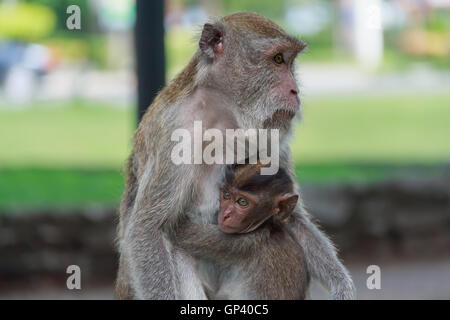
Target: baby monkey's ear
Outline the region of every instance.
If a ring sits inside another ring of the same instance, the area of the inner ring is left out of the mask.
[[[275,213],[280,220],[284,220],[285,219],[292,213],[296,206],[299,196],[296,194],[291,194],[287,193],[289,194],[284,194],[277,197],[277,203],[275,209]]]

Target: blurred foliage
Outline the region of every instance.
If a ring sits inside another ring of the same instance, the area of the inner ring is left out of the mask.
[[[40,42],[42,44],[51,48],[54,52],[57,57],[63,57],[67,61],[78,61],[86,59],[89,53],[89,49],[87,43],[84,39],[75,38],[55,37],[51,37],[53,38],[46,39]]]
[[[101,33],[99,28],[96,14],[88,0],[78,0],[75,2],[68,0],[25,0],[16,3],[15,5],[7,4],[1,4],[0,9],[0,36],[11,39],[29,41],[35,41],[52,48],[55,54],[59,57],[71,62],[81,62],[87,60],[96,66],[102,68],[107,66],[107,40],[104,34]],[[66,11],[68,6],[73,4],[79,5],[81,12],[81,22],[82,26],[81,30],[67,30],[66,21],[69,16]]]
[[[331,29],[327,28],[318,33],[311,36],[299,36],[299,40],[300,39],[305,42],[308,46],[301,56],[301,60],[306,61],[329,61],[336,60],[336,56],[333,47],[333,34]]]
[[[283,1],[263,0],[244,0],[246,1],[238,0],[222,0],[222,5],[227,13],[233,13],[242,11],[247,12],[256,12],[274,20],[279,20],[284,12],[284,5]]]
[[[450,29],[450,10],[438,10],[440,11],[435,11],[430,14],[427,18],[425,22],[425,28],[430,31],[441,32],[448,32]]]
[[[82,36],[99,32],[95,11],[90,6],[88,0],[77,0],[76,2],[69,0],[26,0],[19,1],[15,4],[3,3],[0,6],[0,35],[10,38],[28,40],[35,40],[63,32],[65,36],[71,37],[76,32],[78,36]],[[66,21],[69,16],[66,11],[68,7],[73,4],[79,5],[81,12],[82,29],[79,31],[67,30]]]
[[[411,67],[411,65],[417,64],[424,65],[424,64],[436,69],[441,70],[450,69],[450,59],[447,57],[436,57],[425,55],[409,55],[402,52],[397,49],[385,48],[383,55],[383,61],[381,66],[379,70],[380,72],[387,71],[391,71],[406,70]]]
[[[76,62],[87,60],[98,68],[103,68],[107,67],[107,39],[101,35],[92,34],[82,38],[78,37],[53,36],[53,37],[43,40],[40,43],[51,48],[58,57],[62,57],[65,61]]]
[[[107,55],[107,49],[108,51],[107,40],[105,36],[99,35],[90,35],[86,40],[88,46],[88,52],[87,57],[91,63],[92,63],[98,68],[108,68]]]
[[[413,64],[426,64],[437,69],[450,69],[450,60],[448,56],[445,52],[446,40],[450,42],[450,32],[437,33],[432,31],[425,32],[416,30],[408,33],[402,30],[389,30],[384,33],[384,44],[383,61],[380,71],[387,71],[407,69]]]
[[[197,48],[196,33],[194,30],[190,30],[181,28],[172,28],[166,32],[165,37],[166,62],[167,64],[166,68],[169,80],[171,79],[185,67],[193,55]]]
[[[6,3],[2,3],[0,6],[0,36],[2,37],[30,41],[39,39],[49,35],[54,30],[56,23],[56,16],[53,10],[47,7],[38,4],[30,3],[18,3],[14,5]]]

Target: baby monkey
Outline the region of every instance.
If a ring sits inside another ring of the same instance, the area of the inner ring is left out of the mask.
[[[220,209],[218,215],[218,225],[194,223],[187,219],[180,224],[173,239],[177,245],[197,258],[205,260],[219,267],[220,275],[213,281],[202,279],[207,296],[214,299],[304,299],[309,282],[309,278],[302,249],[283,226],[296,206],[299,196],[293,193],[293,183],[285,169],[280,169],[276,175],[260,175],[261,163],[256,164],[234,165],[226,167],[225,182],[221,190]]]
[[[286,219],[293,211],[298,201],[298,195],[292,193],[293,185],[287,173],[282,169],[275,175],[260,175],[261,164],[259,162],[255,165],[235,165],[227,167],[225,178],[225,183],[221,191],[220,208],[218,216],[218,223],[221,230],[226,233],[247,233],[253,231],[272,217],[272,223],[280,223]]]

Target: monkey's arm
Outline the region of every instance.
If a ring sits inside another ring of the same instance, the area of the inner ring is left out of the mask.
[[[184,185],[191,185],[194,177],[191,169],[173,165],[171,161],[149,157],[142,174],[136,184],[136,192],[134,204],[127,213],[129,216],[123,228],[123,237],[120,241],[120,247],[121,257],[127,261],[130,283],[136,299],[174,299],[179,298],[177,291],[177,285],[173,263],[174,258],[170,243],[166,237],[164,230],[169,227],[184,209],[186,201],[190,200],[190,190]],[[161,164],[155,168],[156,163]]]
[[[304,208],[300,197],[299,202],[296,209],[289,219],[288,227],[295,240],[300,244],[304,251],[308,271],[311,276],[321,282],[325,287],[329,289],[331,299],[355,299],[355,288],[352,280],[346,268],[338,259],[335,248],[330,240],[318,228],[310,219],[309,215]],[[290,150],[285,148],[280,155],[281,165],[289,169],[292,180],[296,181],[295,173]],[[299,194],[299,187],[297,183],[295,185],[295,193]]]
[[[203,258],[212,259],[221,262],[226,262],[230,260],[235,261],[243,257],[247,257],[263,245],[264,241],[267,241],[269,235],[267,229],[262,227],[250,233],[242,234],[227,234],[220,230],[219,225],[209,224],[199,224],[191,222],[188,218],[181,220],[175,232],[171,236],[172,241],[178,246],[194,256]]]
[[[336,250],[331,242],[309,219],[305,214],[295,214],[290,218],[289,227],[294,237],[303,248],[306,260],[307,268],[311,276],[318,280],[330,290],[330,299],[343,300],[355,299],[355,288],[352,280],[347,270],[339,260],[336,253]]]

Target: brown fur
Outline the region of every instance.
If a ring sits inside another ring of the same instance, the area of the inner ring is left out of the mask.
[[[223,20],[235,27],[251,31],[260,36],[270,38],[285,39],[291,42],[292,45],[299,51],[303,50],[306,46],[305,44],[294,37],[290,36],[282,29],[276,24],[270,20],[258,14],[254,13],[237,13],[225,17]]]
[[[229,279],[230,274],[237,272],[240,280],[235,284],[238,288],[244,283],[249,293],[242,296],[238,296],[239,289],[235,289],[238,299],[289,299],[300,300],[305,298],[309,283],[309,276],[302,247],[296,243],[289,233],[284,230],[282,224],[273,220],[267,222],[253,232],[245,234],[224,234],[217,225],[205,224],[196,224],[186,220],[172,236],[175,244],[184,249],[195,257],[214,261],[222,271],[221,279]],[[221,283],[216,289],[217,298],[233,298],[220,296],[220,288],[225,283]]]
[[[232,184],[232,186],[239,188],[239,187],[254,176],[258,174],[260,174],[260,168],[263,166],[261,162],[258,161],[256,164],[252,164],[241,167],[236,170]]]
[[[130,282],[127,276],[124,271],[128,269],[125,265],[125,261],[121,256],[119,264],[119,269],[116,281],[115,294],[115,298],[121,300],[132,300],[134,297],[134,295],[129,284]]]

